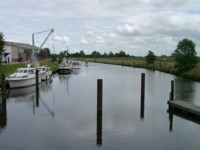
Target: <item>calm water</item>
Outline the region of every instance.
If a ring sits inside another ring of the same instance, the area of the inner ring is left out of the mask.
[[[54,75],[52,83],[47,84],[43,83],[40,87],[39,93],[35,93],[35,87],[30,87],[25,89],[11,90],[8,98],[5,103],[1,104],[0,115],[0,150],[89,150],[100,149],[104,150],[141,149],[150,149],[154,150],[167,149],[200,149],[199,138],[200,140],[200,126],[198,122],[192,121],[175,114],[169,120],[168,108],[167,101],[169,97],[170,85],[171,80],[175,80],[175,98],[191,102],[200,106],[200,83],[186,80],[168,74],[141,69],[109,65],[90,63],[87,68],[83,63],[80,71],[69,75]],[[97,114],[97,79],[103,79],[103,107],[102,116]],[[141,107],[140,97],[141,79],[141,73],[146,73],[145,101],[143,107]]]

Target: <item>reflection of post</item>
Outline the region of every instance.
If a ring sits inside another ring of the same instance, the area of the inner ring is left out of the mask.
[[[140,118],[143,119],[144,117],[144,106],[145,108],[144,101],[144,96],[142,100],[142,96],[141,98],[141,103],[140,114]]]
[[[5,128],[7,123],[7,115],[6,102],[6,98],[2,98],[1,100],[0,98],[0,128]]]
[[[173,111],[171,107],[169,106],[168,112],[169,114],[169,130],[172,131],[173,125]]]
[[[96,144],[100,146],[102,145],[102,114],[103,116],[102,109],[102,93],[103,95],[102,88],[103,84],[102,79],[98,79],[97,82],[97,135]]]
[[[145,73],[142,73],[141,76],[141,103],[140,116],[142,120],[144,117],[144,107],[145,93]]]
[[[2,74],[2,81],[1,79],[2,83],[2,88],[1,86],[2,92],[2,98],[6,98],[6,87],[5,74]]]
[[[39,70],[36,70],[36,107],[39,107]]]

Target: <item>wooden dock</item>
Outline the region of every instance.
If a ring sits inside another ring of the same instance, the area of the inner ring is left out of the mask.
[[[198,106],[194,105],[194,104],[179,100],[170,100],[167,102],[171,108],[177,108],[185,112],[187,112],[195,115],[200,116],[200,106]]]

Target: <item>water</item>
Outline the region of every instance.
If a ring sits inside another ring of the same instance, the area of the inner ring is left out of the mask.
[[[89,63],[88,68],[83,65],[80,71],[69,75],[54,75],[53,82],[48,84],[44,83],[40,86],[40,91],[36,94],[34,86],[25,89],[11,90],[9,96],[5,103],[1,104],[0,115],[0,150],[74,150],[81,149],[92,150],[97,149],[108,150],[113,149],[117,150],[126,149],[152,149],[156,150],[165,149],[200,149],[199,141],[200,135],[200,127],[198,122],[189,120],[178,115],[173,115],[171,123],[169,118],[167,101],[169,98],[171,80],[175,80],[175,98],[193,103],[200,106],[199,94],[200,84],[195,82],[176,77],[172,75],[149,70],[111,65]],[[97,79],[103,79],[103,107],[102,116],[97,114]],[[146,74],[145,101],[142,109],[140,92],[141,88],[141,72]]]

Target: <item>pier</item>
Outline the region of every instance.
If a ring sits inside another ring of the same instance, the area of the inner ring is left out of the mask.
[[[170,100],[166,103],[168,103],[170,108],[175,109],[173,108],[179,109],[184,112],[194,114],[192,115],[200,116],[200,106],[198,106],[194,105],[194,104],[179,100]]]

